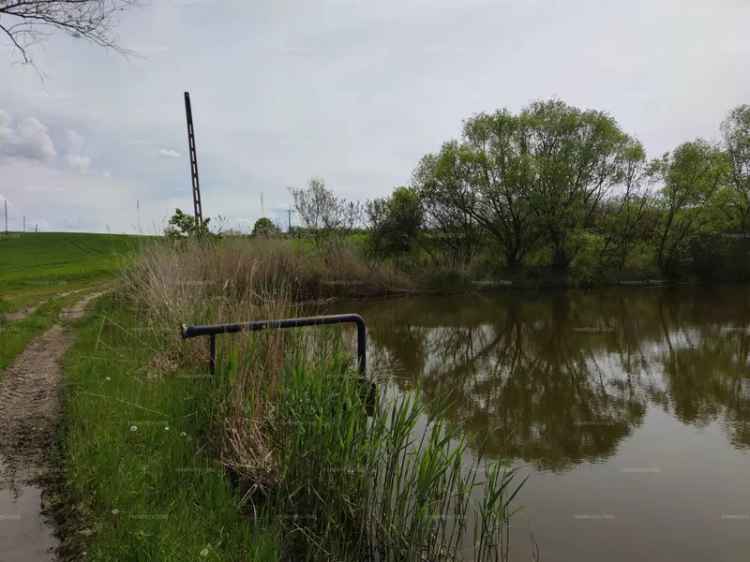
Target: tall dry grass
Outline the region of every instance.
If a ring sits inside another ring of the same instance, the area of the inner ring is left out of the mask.
[[[166,345],[154,358],[156,371],[164,372],[166,366],[184,366],[206,365],[206,340],[181,341],[178,328],[182,323],[201,324],[284,318],[300,314],[301,303],[336,297],[364,296],[412,290],[411,282],[389,266],[370,266],[347,245],[331,245],[324,251],[287,240],[186,240],[152,245],[145,249],[139,260],[124,272],[123,286],[129,298],[139,309],[146,329],[159,335]],[[323,364],[335,353],[336,344],[317,330],[303,333],[275,330],[260,334],[221,337],[217,343],[221,360],[211,415],[222,461],[250,485],[250,490],[268,490],[276,475],[275,458],[268,443],[268,427],[272,419],[285,358],[294,357],[307,364]]]
[[[295,303],[334,297],[353,297],[412,292],[415,288],[412,280],[389,264],[368,261],[347,243],[331,244],[322,249],[294,240],[229,239],[216,241],[199,241],[185,240],[155,245],[146,249],[138,263],[128,271],[128,283],[136,288],[144,303],[180,314],[183,318],[186,313],[197,314],[200,319],[220,320],[226,312],[234,312],[238,303],[257,302],[268,297],[268,290],[283,287],[285,300]]]

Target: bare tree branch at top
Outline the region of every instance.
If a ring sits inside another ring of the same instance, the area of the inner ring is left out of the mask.
[[[50,33],[56,30],[66,32],[75,37],[87,39],[97,45],[125,52],[119,45],[113,31],[119,14],[128,8],[137,4],[139,0],[0,0],[0,37],[7,39],[11,49],[17,51],[25,64],[32,61],[29,51],[30,47],[46,38]]]

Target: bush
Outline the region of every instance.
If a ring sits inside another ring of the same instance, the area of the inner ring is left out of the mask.
[[[255,222],[252,233],[254,237],[270,238],[279,236],[281,232],[277,225],[272,222],[268,217],[261,217]]]
[[[368,202],[367,211],[372,228],[370,235],[370,244],[372,253],[381,256],[395,256],[409,253],[414,247],[422,227],[423,219],[423,211],[420,195],[416,189],[405,187],[399,187],[394,190],[390,197]]]

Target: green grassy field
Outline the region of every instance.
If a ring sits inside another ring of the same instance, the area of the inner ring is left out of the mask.
[[[0,335],[0,374],[25,347],[30,340],[54,323],[62,307],[80,297],[77,293],[104,283],[115,275],[123,265],[147,242],[148,238],[121,235],[63,233],[12,233],[0,236]],[[25,310],[25,317],[17,320],[7,319],[6,314]]]
[[[146,237],[119,235],[68,233],[11,233],[7,235],[0,235],[0,313],[13,311],[40,301],[54,294],[84,287],[113,275],[129,257],[145,243]]]

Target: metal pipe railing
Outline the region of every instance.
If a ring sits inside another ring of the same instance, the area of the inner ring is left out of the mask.
[[[367,356],[367,335],[365,321],[359,314],[341,314],[272,320],[261,320],[238,323],[207,325],[181,326],[181,334],[184,339],[203,336],[209,336],[209,365],[211,374],[215,372],[216,364],[216,343],[215,339],[217,335],[253,331],[259,331],[267,329],[276,329],[349,323],[355,324],[357,328],[357,346],[358,366],[361,377],[366,380]]]

